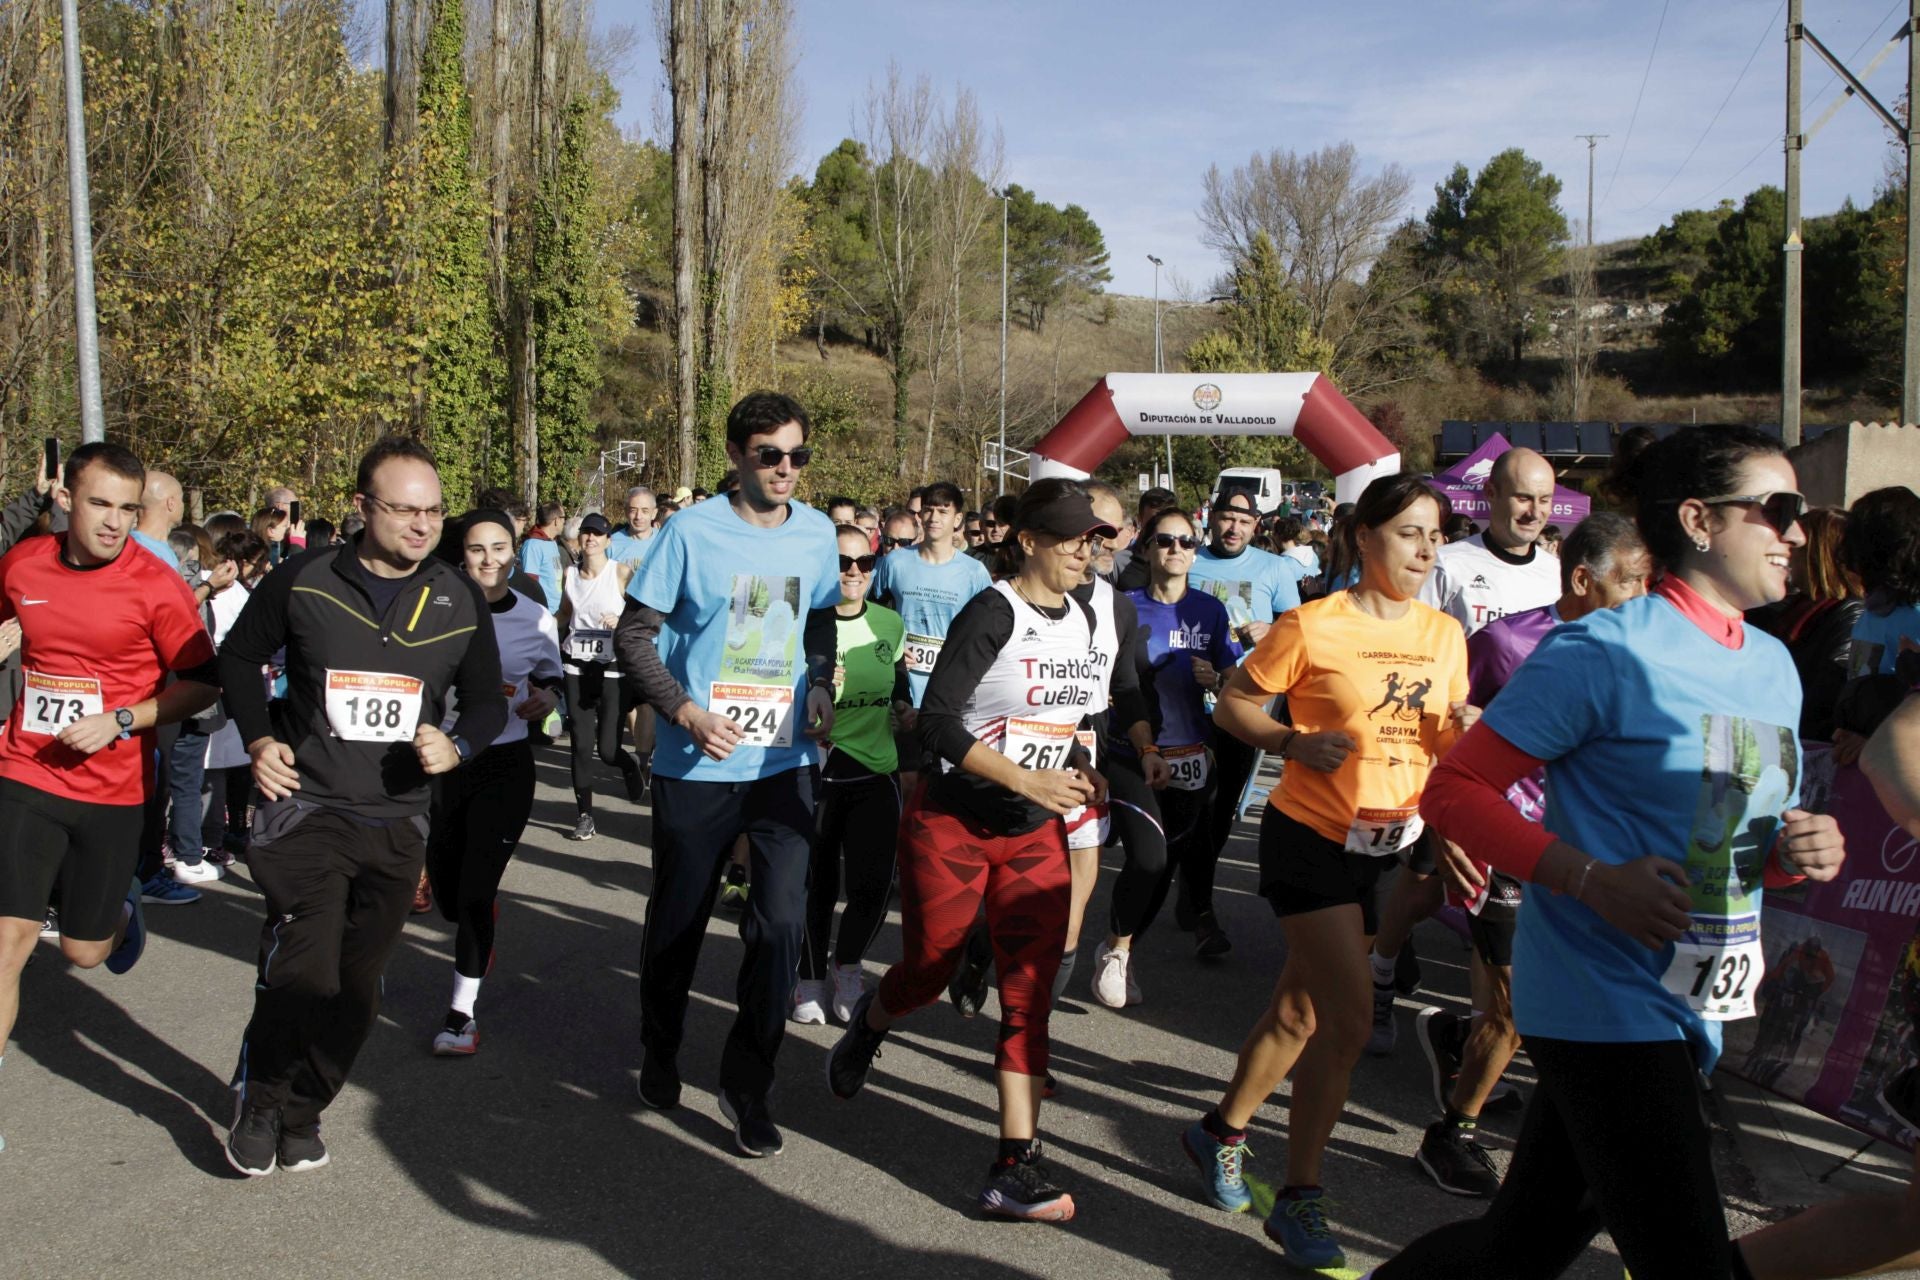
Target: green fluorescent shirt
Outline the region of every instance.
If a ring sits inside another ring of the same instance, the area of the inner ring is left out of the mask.
[[[905,630],[901,616],[892,610],[869,602],[859,617],[837,617],[834,724],[831,739],[834,748],[846,752],[876,774],[890,774],[898,768],[898,759],[892,731],[890,706],[895,685],[896,666],[902,655]]]

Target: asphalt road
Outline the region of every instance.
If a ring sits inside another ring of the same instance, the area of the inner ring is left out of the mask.
[[[780,1157],[740,1159],[711,1094],[741,945],[732,921],[716,917],[702,958],[683,1061],[685,1104],[672,1114],[646,1113],[635,1100],[639,928],[649,883],[646,810],[602,797],[597,841],[566,843],[573,816],[563,752],[541,751],[535,817],[504,885],[498,961],[478,1004],[483,1048],[472,1060],[435,1060],[427,1048],[447,1008],[451,931],[437,916],[415,917],[390,963],[383,1016],[325,1127],[331,1167],[248,1182],[232,1174],[221,1155],[237,1041],[248,1014],[260,902],[242,867],[193,906],[149,908],[152,939],[143,963],[125,977],[73,970],[46,944],[24,977],[22,1017],[0,1078],[0,1274],[17,1277],[602,1276],[884,1276],[1213,1277],[1285,1272],[1254,1215],[1225,1216],[1202,1204],[1177,1134],[1214,1101],[1282,963],[1280,929],[1253,889],[1251,824],[1243,824],[1221,872],[1221,917],[1236,946],[1224,964],[1202,967],[1170,925],[1149,933],[1137,953],[1147,1003],[1118,1015],[1092,1002],[1085,964],[1052,1023],[1055,1070],[1065,1089],[1043,1114],[1042,1131],[1079,1216],[1065,1227],[983,1221],[972,1206],[994,1146],[993,1015],[963,1021],[945,1003],[913,1015],[890,1040],[864,1094],[846,1103],[828,1094],[822,1065],[837,1028],[792,1028],[773,1103],[788,1140]],[[1325,1173],[1350,1267],[1364,1269],[1430,1227],[1477,1211],[1416,1175],[1410,1158],[1434,1110],[1408,1001],[1401,1006],[1402,1049],[1394,1058],[1362,1061]],[[1450,931],[1429,923],[1418,936],[1430,1002],[1459,1006],[1465,994],[1465,950]],[[1284,1167],[1284,1089],[1254,1126],[1252,1175],[1277,1176]],[[1736,1202],[1755,1188],[1731,1133],[1722,1133],[1725,1179]],[[1602,1238],[1569,1275],[1617,1280],[1622,1270]],[[899,954],[896,915],[867,961],[870,982]],[[1103,918],[1116,857],[1111,852],[1092,915]],[[1486,1130],[1503,1152],[1515,1128],[1511,1120]],[[1734,1209],[1736,1231],[1755,1219]]]

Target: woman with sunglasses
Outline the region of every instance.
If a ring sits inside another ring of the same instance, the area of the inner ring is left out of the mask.
[[[1288,953],[1271,1001],[1242,1046],[1234,1076],[1218,1106],[1185,1132],[1182,1145],[1201,1171],[1205,1198],[1217,1208],[1239,1213],[1252,1203],[1241,1170],[1247,1125],[1294,1067],[1285,1176],[1264,1229],[1295,1267],[1344,1266],[1344,1255],[1328,1224],[1320,1177],[1324,1153],[1372,1025],[1372,981],[1366,956],[1377,928],[1376,887],[1386,868],[1424,836],[1416,808],[1431,764],[1452,745],[1467,712],[1468,667],[1464,632],[1451,617],[1415,599],[1435,564],[1442,540],[1440,500],[1420,477],[1404,474],[1378,477],[1364,490],[1348,527],[1361,577],[1354,587],[1283,614],[1228,679],[1215,710],[1215,724],[1224,732],[1287,762],[1259,825],[1260,891],[1280,918]],[[1293,724],[1277,723],[1265,708],[1284,693]]]
[[[1205,705],[1206,694],[1215,692],[1237,658],[1225,605],[1209,593],[1189,589],[1187,575],[1201,541],[1192,519],[1177,508],[1167,508],[1148,520],[1137,549],[1149,571],[1149,587],[1125,593],[1134,605],[1144,644],[1136,661],[1147,669],[1142,684],[1150,688],[1154,748],[1168,767],[1169,780],[1156,796],[1164,840],[1124,844],[1126,859],[1113,889],[1109,936],[1095,951],[1093,987],[1096,998],[1112,1009],[1142,1002],[1131,946],[1157,915],[1176,870],[1186,881],[1190,901],[1211,901],[1216,854],[1209,819],[1214,789],[1211,744],[1213,736]]]
[[[582,517],[579,529],[580,562],[564,570],[562,603],[557,622],[564,638],[566,703],[570,720],[571,779],[576,803],[576,824],[566,839],[586,841],[597,835],[593,812],[593,759],[617,767],[624,779],[629,802],[639,803],[648,784],[644,766],[621,747],[626,709],[637,700],[626,693],[615,658],[613,636],[624,608],[626,593],[635,568],[609,559],[612,528],[604,515],[596,512]]]
[[[1639,529],[1664,575],[1647,596],[1554,629],[1430,780],[1421,813],[1466,855],[1546,891],[1528,890],[1513,949],[1513,1017],[1539,1076],[1507,1174],[1485,1217],[1432,1231],[1374,1273],[1383,1280],[1462,1275],[1559,1276],[1599,1230],[1607,1231],[1634,1276],[1748,1276],[1729,1241],[1700,1087],[1720,1052],[1722,1022],[1751,1016],[1760,979],[1762,887],[1836,876],[1844,853],[1834,820],[1798,809],[1800,686],[1790,655],[1777,640],[1743,624],[1742,613],[1783,598],[1804,504],[1779,442],[1749,428],[1688,428],[1645,448],[1623,473]],[[1545,765],[1547,784],[1545,823],[1530,823],[1504,800],[1508,787]]]
[[[838,526],[841,601],[836,607],[835,714],[832,734],[822,763],[808,886],[806,939],[791,1018],[798,1023],[826,1024],[829,1000],[835,1019],[844,1024],[863,991],[862,958],[883,925],[894,872],[901,803],[894,724],[911,729],[913,713],[908,692],[904,621],[900,614],[867,599],[877,561],[863,530]],[[844,858],[847,904],[836,940],[829,988],[828,953]]]
[[[1052,984],[1061,961],[1068,917],[1070,876],[1062,815],[1103,798],[1104,785],[1076,738],[1115,654],[1097,662],[1093,611],[1069,596],[1084,578],[1094,538],[1111,536],[1079,482],[1052,477],[1032,484],[1019,501],[1007,554],[1015,572],[969,602],[955,620],[928,684],[916,727],[937,761],[908,807],[901,872],[903,958],[859,1004],[828,1060],[829,1086],[841,1099],[857,1095],[892,1024],[942,995],[983,902],[999,974],[1001,1028],[998,1040],[999,1147],[979,1200],[985,1213],[1028,1220],[1067,1221],[1075,1213],[1072,1198],[1052,1182],[1035,1136],[1049,1057],[1048,1030]]]

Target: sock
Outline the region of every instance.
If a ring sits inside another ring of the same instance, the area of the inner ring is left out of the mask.
[[[1204,1130],[1217,1141],[1227,1145],[1237,1145],[1245,1142],[1246,1135],[1244,1130],[1234,1130],[1227,1126],[1219,1111],[1215,1108],[1209,1111],[1202,1119],[1201,1124]]]
[[[1304,1185],[1291,1185],[1281,1188],[1278,1193],[1278,1198],[1288,1200],[1298,1200],[1316,1197],[1322,1194],[1322,1188],[1317,1184],[1306,1184]]]
[[[576,790],[575,793],[577,814],[590,816],[593,811],[593,797],[591,792]]]
[[[1385,956],[1376,948],[1369,953],[1369,964],[1374,985],[1380,987],[1391,986],[1394,982],[1397,954]]]
[[[1037,1156],[1037,1141],[1033,1139],[1013,1139],[1001,1138],[998,1143],[998,1153],[995,1167],[1004,1167],[1019,1163],[1028,1163]]]
[[[1477,1117],[1464,1115],[1450,1104],[1445,1111],[1445,1122],[1450,1128],[1470,1134],[1477,1130]]]
[[[457,972],[454,976],[453,992],[451,1006],[452,1011],[471,1017],[483,979],[476,977],[468,977]]]
[[[1077,949],[1064,951],[1052,988],[1054,1000],[1058,1000],[1064,995],[1073,974],[1077,958]]]

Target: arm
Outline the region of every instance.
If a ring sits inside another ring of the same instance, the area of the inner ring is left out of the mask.
[[[479,623],[470,638],[455,677],[458,713],[448,737],[464,739],[475,753],[494,742],[506,725],[508,714],[507,702],[501,691],[502,678],[496,632],[488,616],[488,606],[478,586],[463,578],[467,583]]]
[[[615,635],[616,660],[623,678],[634,681],[645,699],[662,716],[681,724],[682,711],[693,702],[691,697],[668,670],[658,652],[657,639],[665,620],[664,615],[637,602],[629,597]]]
[[[219,683],[225,694],[227,711],[240,730],[242,742],[251,750],[255,744],[272,739],[273,727],[268,708],[268,693],[259,669],[287,644],[289,611],[294,573],[272,573],[260,581],[223,640],[219,657]]]
[[[806,666],[806,690],[802,723],[807,737],[823,743],[830,737],[834,716],[833,672],[836,660],[837,642],[837,615],[833,607],[809,609],[802,640]]]
[[[1867,743],[1860,757],[1859,764],[1889,815],[1911,835],[1920,836],[1920,698],[1910,696],[1885,720]]]
[[[0,552],[7,550],[28,530],[48,507],[50,502],[49,492],[41,489],[37,485],[0,511]]]

